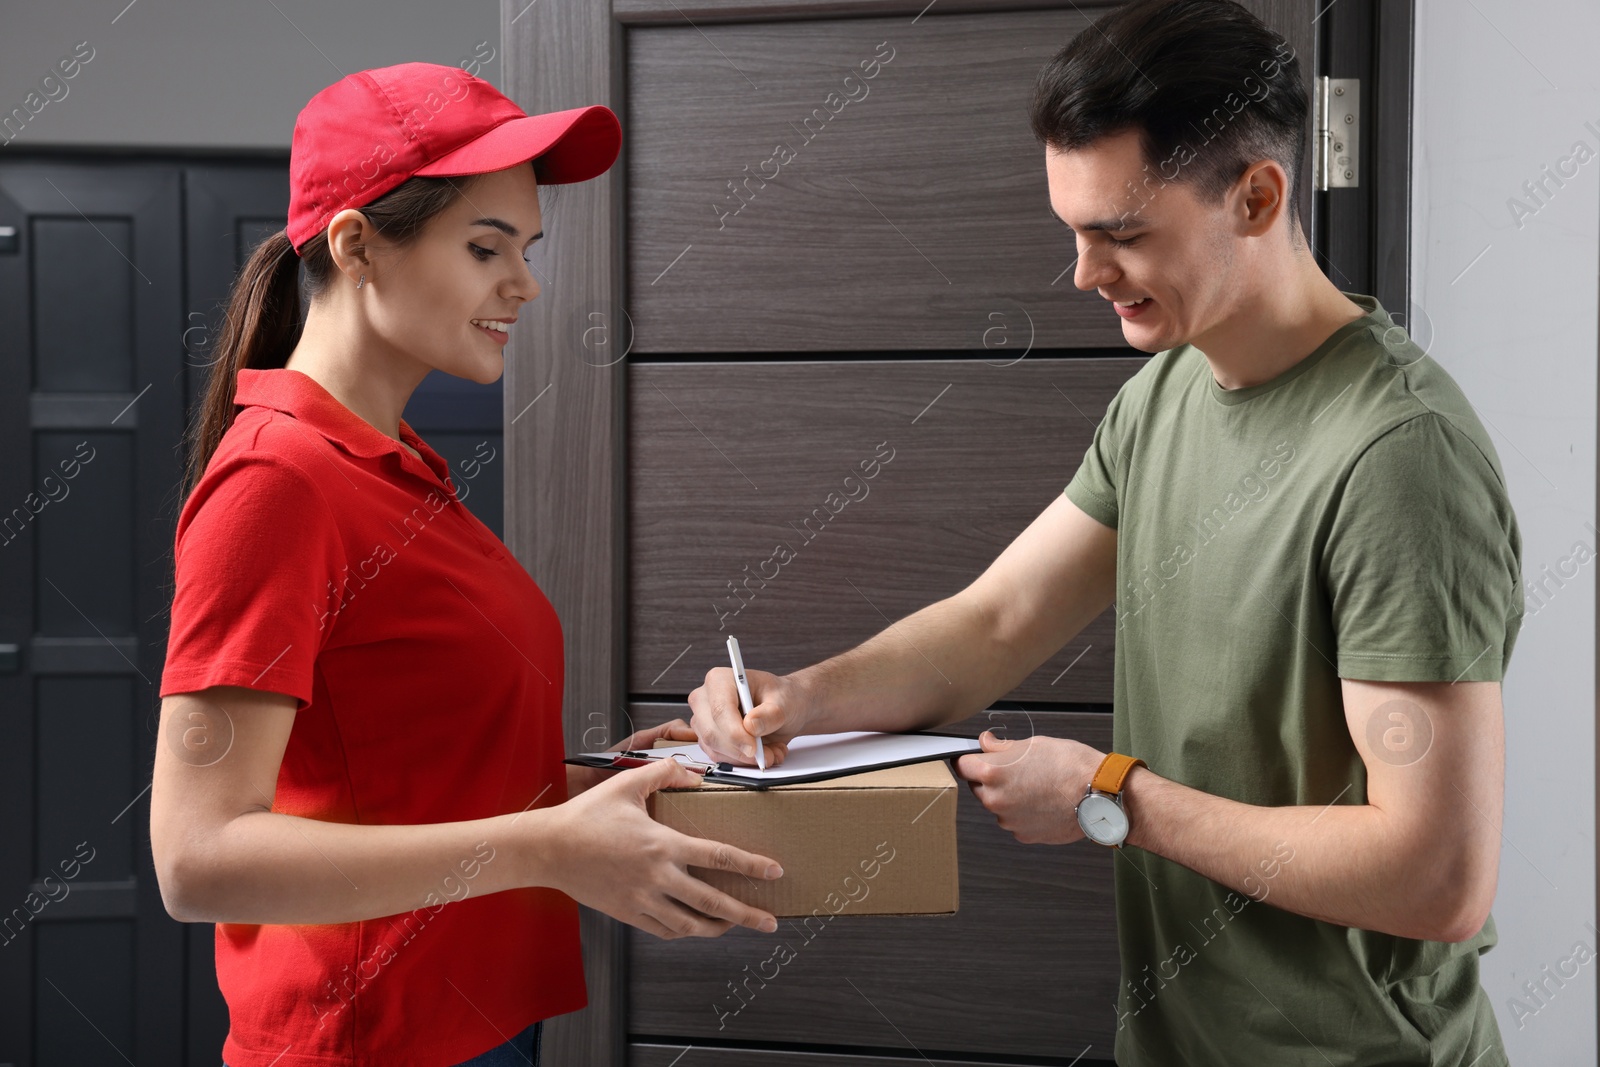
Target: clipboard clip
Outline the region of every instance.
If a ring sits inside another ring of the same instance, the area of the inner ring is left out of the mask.
[[[677,758],[675,754],[668,752],[657,754],[653,752],[631,751],[622,751],[611,755],[610,766],[614,768],[631,768],[648,766],[658,763],[663,759],[672,759],[688,769],[703,776],[719,769],[717,764]]]

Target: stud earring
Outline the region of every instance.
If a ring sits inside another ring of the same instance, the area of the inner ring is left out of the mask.
[[[363,274],[360,278],[356,287],[357,289],[361,288],[364,283],[365,275]]]

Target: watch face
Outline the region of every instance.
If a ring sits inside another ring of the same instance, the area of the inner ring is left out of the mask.
[[[1127,817],[1122,807],[1109,797],[1099,793],[1091,793],[1080,802],[1077,808],[1077,817],[1081,827],[1088,838],[1102,845],[1119,845],[1125,839],[1129,826]]]

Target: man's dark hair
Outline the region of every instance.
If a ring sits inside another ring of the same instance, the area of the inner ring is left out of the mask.
[[[1192,181],[1206,200],[1217,201],[1251,163],[1270,157],[1288,174],[1291,219],[1305,145],[1309,104],[1297,56],[1285,40],[1233,0],[1137,0],[1102,17],[1068,43],[1039,74],[1031,109],[1031,124],[1038,140],[1060,151],[1081,148],[1104,137],[1132,130],[1140,130],[1147,165],[1145,187],[1151,190],[1172,181]]]

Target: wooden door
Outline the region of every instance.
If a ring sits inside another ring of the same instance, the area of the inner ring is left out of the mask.
[[[734,631],[753,665],[788,671],[845,649],[972,580],[1070,480],[1112,395],[1147,357],[1128,348],[1098,298],[1072,287],[1073,244],[1049,211],[1042,153],[1027,126],[1027,102],[1038,67],[1109,4],[899,0],[611,0],[610,4],[533,6],[514,0],[503,7],[509,93],[531,113],[605,102],[624,119],[624,156],[605,178],[560,191],[538,262],[550,279],[507,363],[507,412],[527,412],[508,437],[508,541],[558,607],[568,639],[567,742],[588,747],[677,714]],[[769,952],[764,936],[738,930],[713,941],[663,943],[588,912],[583,919],[590,1008],[546,1024],[553,1062],[690,1067],[740,1063],[868,1065],[945,1057],[967,1063],[1110,1061],[1118,974],[1109,852],[1020,847],[963,790],[958,823],[962,905],[957,917],[837,921],[729,1020],[727,988]],[[950,729],[1067,736],[1108,748],[1114,642],[1108,612],[999,703]],[[1396,269],[1371,249],[1370,191],[1355,208],[1305,185],[1300,209],[1319,245],[1331,219],[1341,219],[1338,263],[1396,307]],[[1331,41],[1311,0],[1255,0],[1250,5],[1291,41],[1309,78]],[[881,467],[866,497],[819,511],[845,474],[875,455]],[[1348,0],[1362,24],[1340,47],[1376,32],[1371,0]],[[795,550],[775,578],[764,564],[781,538]],[[1387,126],[1390,149],[1406,135]]]

